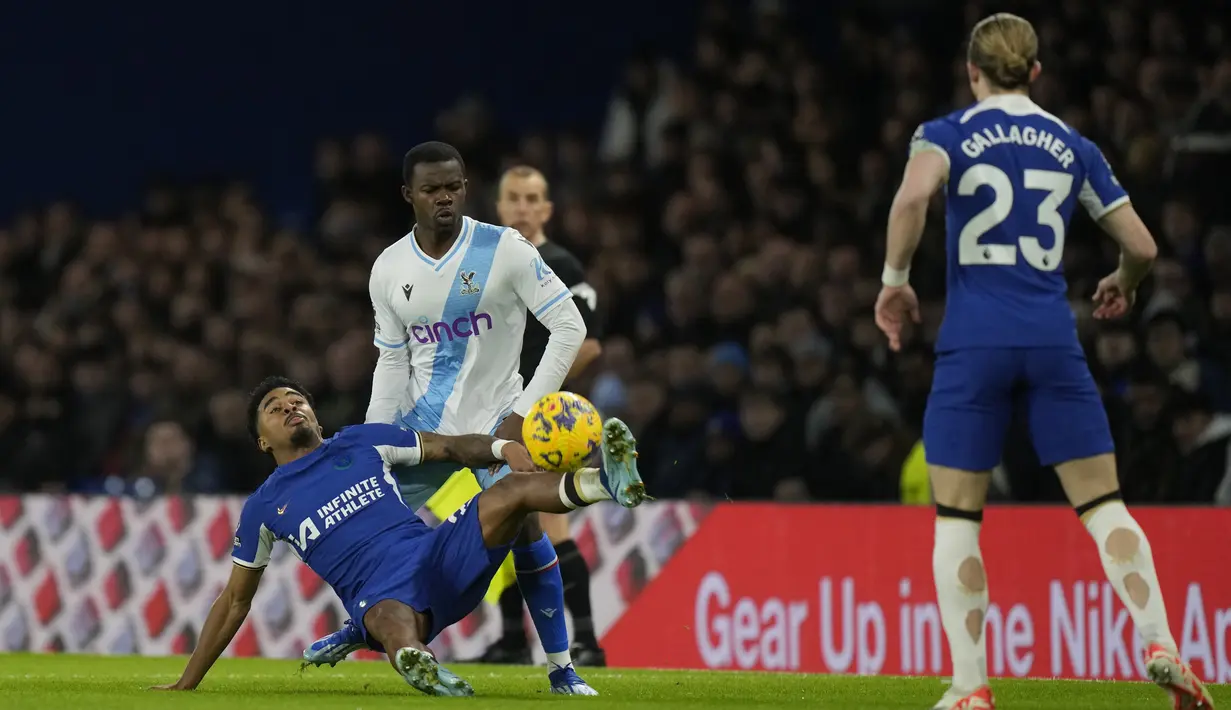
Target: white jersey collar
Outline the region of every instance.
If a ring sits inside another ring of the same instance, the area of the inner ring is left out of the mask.
[[[1048,119],[1061,127],[1067,132],[1072,132],[1062,120],[1039,107],[1028,95],[1012,93],[1006,94],[993,94],[970,108],[962,115],[960,122],[965,123],[980,113],[991,110],[999,110],[1010,116],[1022,116],[1035,115]]]
[[[415,229],[418,225],[413,226],[408,236],[413,250],[418,257],[439,272],[453,257],[463,249],[464,244],[469,238],[474,229],[474,220],[463,215],[462,227],[452,247],[440,259],[436,259],[426,254],[418,244]]]

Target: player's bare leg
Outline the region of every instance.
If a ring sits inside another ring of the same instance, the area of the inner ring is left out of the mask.
[[[485,543],[492,547],[509,544],[519,533],[526,517],[537,512],[564,513],[602,501],[617,500],[626,507],[635,507],[649,498],[640,484],[638,492],[626,497],[615,493],[601,471],[594,468],[585,468],[571,473],[561,474],[545,472],[515,472],[505,477],[480,495],[479,521]]]
[[[937,710],[994,710],[994,699],[988,685],[985,622],[989,596],[987,578],[979,543],[979,536],[990,478],[989,474],[930,465],[929,473],[937,509],[933,555],[933,570],[939,609],[953,664],[953,677],[950,689],[933,707]]]
[[[583,468],[571,473],[561,474],[545,472],[514,472],[494,484],[480,495],[479,520],[485,543],[492,547],[509,544],[519,533],[526,518],[533,513],[564,513],[602,501],[613,501],[629,509],[653,499],[647,493],[635,464],[635,442],[622,421],[611,418],[604,426],[603,463],[602,468]]]
[[[398,601],[387,599],[376,603],[364,614],[363,622],[369,634],[387,650],[389,659],[394,668],[411,686],[428,695],[447,696],[469,696],[474,694],[472,687],[463,679],[437,663],[434,656],[422,641],[430,634],[431,622],[429,617]]]
[[[1128,611],[1147,648],[1146,654],[1147,676],[1171,694],[1174,707],[1180,710],[1214,707],[1212,698],[1191,669],[1180,657],[1166,617],[1166,611],[1148,539],[1121,499],[1114,455],[1104,454],[1059,464],[1055,467],[1067,497],[1096,544],[1107,578]]]

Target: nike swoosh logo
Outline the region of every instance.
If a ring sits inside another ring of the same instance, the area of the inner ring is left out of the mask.
[[[277,508],[277,514],[282,516],[285,512],[287,507],[288,507],[289,503]]]

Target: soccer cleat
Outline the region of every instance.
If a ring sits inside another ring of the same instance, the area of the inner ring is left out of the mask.
[[[1189,666],[1175,653],[1158,644],[1151,644],[1146,653],[1146,673],[1148,678],[1168,692],[1172,700],[1174,710],[1213,710],[1214,703],[1209,693]]]
[[[410,686],[428,695],[457,697],[474,695],[474,691],[468,682],[437,663],[436,659],[429,653],[412,647],[406,647],[398,650],[395,656],[395,664],[398,671]]]
[[[605,667],[607,664],[604,650],[600,647],[593,643],[587,644],[575,644],[571,650],[571,655],[574,661],[574,666],[587,667]]]
[[[363,633],[353,621],[348,619],[340,630],[319,639],[303,651],[303,658],[305,667],[310,664],[318,667],[327,663],[332,667],[355,651],[368,648]]]
[[[602,484],[616,502],[627,508],[632,508],[647,500],[654,500],[648,494],[637,469],[636,460],[637,456],[636,441],[628,427],[618,418],[610,418],[604,424],[602,448],[602,465],[599,471]]]
[[[597,691],[590,687],[575,671],[572,664],[562,667],[558,666],[548,674],[551,685],[551,693],[556,694],[598,696]]]
[[[933,706],[932,710],[994,710],[995,706],[993,694],[988,686],[983,686],[970,693],[964,695],[959,691],[951,689]]]

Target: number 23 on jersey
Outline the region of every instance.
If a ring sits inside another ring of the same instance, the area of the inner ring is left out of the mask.
[[[1069,173],[1036,169],[1024,169],[1021,183],[1026,190],[1038,190],[1046,193],[1037,209],[1036,222],[1052,231],[1054,238],[1051,248],[1045,248],[1036,236],[1022,235],[1017,237],[1017,245],[980,243],[980,239],[988,232],[1001,224],[1011,216],[1016,196],[1013,182],[1005,171],[994,165],[979,163],[966,170],[959,181],[956,194],[963,196],[973,196],[984,186],[992,188],[993,202],[969,220],[961,231],[958,240],[958,260],[960,265],[984,265],[1011,266],[1016,264],[1019,251],[1029,265],[1041,271],[1053,271],[1060,265],[1064,248],[1066,229],[1065,220],[1058,210],[1072,192],[1074,177]]]

